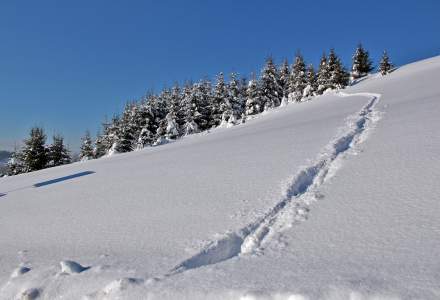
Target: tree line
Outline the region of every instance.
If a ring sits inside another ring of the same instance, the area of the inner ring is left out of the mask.
[[[206,78],[195,82],[187,82],[182,86],[176,85],[171,88],[164,88],[159,94],[149,93],[136,102],[127,103],[121,115],[116,115],[108,122],[103,122],[101,131],[93,141],[89,132],[83,137],[79,156],[81,160],[95,159],[110,154],[128,152],[150,146],[160,145],[184,136],[205,131],[220,126],[232,126],[244,122],[253,116],[280,106],[308,100],[315,96],[323,94],[330,90],[343,89],[354,81],[367,75],[374,69],[368,51],[359,43],[352,58],[351,72],[347,71],[333,48],[327,54],[323,53],[317,71],[312,64],[307,65],[301,53],[296,54],[292,66],[285,59],[280,66],[275,65],[272,57],[268,57],[259,77],[251,75],[250,81],[231,72],[228,82],[221,71],[216,77],[215,84]],[[69,152],[63,143],[63,138],[59,135],[54,137],[53,145],[45,146],[46,136],[41,128],[32,128],[29,138],[25,140],[23,149],[15,151],[8,165],[8,174],[13,175],[68,163],[71,161]],[[385,50],[377,69],[384,76],[392,71],[393,67]]]

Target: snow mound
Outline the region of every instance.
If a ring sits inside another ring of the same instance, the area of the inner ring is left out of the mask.
[[[80,273],[89,269],[91,267],[85,267],[74,261],[66,260],[60,262],[61,269],[61,273],[68,274],[73,274]]]

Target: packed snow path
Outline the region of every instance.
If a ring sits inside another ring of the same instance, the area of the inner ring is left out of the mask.
[[[345,127],[339,130],[344,133],[339,137],[331,141],[324,149],[318,158],[315,163],[302,169],[294,176],[285,192],[285,196],[262,218],[250,224],[244,228],[236,232],[227,233],[224,238],[214,241],[199,253],[184,261],[172,270],[167,276],[187,270],[221,262],[236,256],[250,254],[260,251],[263,244],[268,236],[279,230],[280,226],[278,221],[279,215],[283,213],[286,208],[291,211],[294,220],[305,220],[311,200],[316,198],[319,186],[323,183],[332,168],[335,160],[362,141],[362,134],[378,120],[378,115],[374,108],[380,97],[380,94],[373,94],[363,93],[357,95],[366,96],[369,100],[359,113],[348,118]],[[290,224],[285,224],[280,227],[290,226]]]

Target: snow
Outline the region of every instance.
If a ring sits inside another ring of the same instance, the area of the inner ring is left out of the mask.
[[[439,155],[440,139],[438,131],[440,56],[403,67],[386,76],[370,76],[342,92],[330,92],[306,102],[289,104],[253,118],[244,124],[189,136],[175,142],[138,151],[0,179],[0,249],[0,299],[217,299],[440,299],[440,261],[437,256],[440,245],[440,208],[438,204],[440,169]]]

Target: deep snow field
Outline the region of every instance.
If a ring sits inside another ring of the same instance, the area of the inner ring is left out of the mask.
[[[0,179],[0,299],[361,299],[440,299],[440,65],[440,56],[404,66],[386,76],[373,75],[352,87],[315,98],[311,101],[278,108],[232,128],[219,128],[206,133],[186,137],[174,143],[130,153]]]

